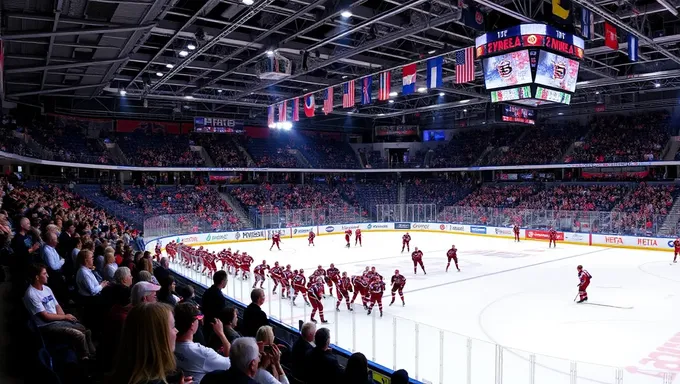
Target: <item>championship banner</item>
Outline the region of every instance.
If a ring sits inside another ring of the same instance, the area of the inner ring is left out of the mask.
[[[375,136],[404,136],[419,135],[419,125],[399,125],[397,126],[375,126]]]
[[[245,132],[243,120],[212,117],[194,117],[194,132],[199,133],[231,133],[240,134]]]

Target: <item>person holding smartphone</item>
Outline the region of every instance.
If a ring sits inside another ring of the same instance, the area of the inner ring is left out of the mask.
[[[258,329],[256,338],[260,352],[260,364],[254,378],[252,378],[260,384],[288,384],[289,381],[285,374],[280,362],[281,352],[279,348],[274,342],[274,336],[272,326],[263,326]]]

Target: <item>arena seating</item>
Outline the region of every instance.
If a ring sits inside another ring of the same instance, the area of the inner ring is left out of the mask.
[[[238,138],[226,135],[218,134],[207,136],[203,134],[197,134],[191,137],[195,142],[206,150],[213,161],[216,167],[246,167],[248,164],[248,160],[238,147],[237,142]],[[245,145],[245,139],[243,141],[242,145]]]
[[[415,204],[419,203],[426,204],[435,204],[440,208],[454,204],[465,196],[472,189],[472,185],[466,182],[462,183],[442,180],[424,181],[416,178],[413,182],[406,184],[405,189],[406,196],[405,199],[409,204]]]
[[[461,132],[456,135],[447,143],[436,148],[431,161],[428,167],[432,168],[469,166],[484,153],[487,147],[497,147],[511,144],[521,134],[522,130],[515,128],[498,128],[484,131],[477,130]]]
[[[253,159],[258,167],[288,168],[292,167],[297,168],[304,168],[304,166],[298,162],[298,160],[294,155],[289,152],[289,148],[281,145],[278,141],[269,139],[250,139],[247,143],[247,149]]]
[[[200,154],[191,150],[187,137],[179,135],[169,135],[165,136],[153,135],[140,132],[133,132],[135,133],[121,134],[117,136],[116,142],[124,153],[131,165],[140,166],[203,166],[204,162]]]

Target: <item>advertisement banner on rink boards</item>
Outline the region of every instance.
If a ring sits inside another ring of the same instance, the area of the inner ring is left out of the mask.
[[[310,231],[313,231],[316,235],[317,231],[317,227],[315,226],[310,226],[306,227],[298,227],[290,228],[290,236],[293,237],[308,237]]]
[[[673,250],[673,243],[674,239],[670,238],[638,237],[628,236],[608,235],[592,234],[592,245],[598,245],[614,247],[625,247],[660,250]]]
[[[363,232],[365,230],[369,231],[390,230],[394,230],[394,223],[369,223],[367,224],[361,224],[360,227]]]
[[[535,230],[527,229],[525,232],[525,238],[527,239],[531,239],[548,240],[549,238],[549,231],[545,230]],[[564,232],[557,232],[557,240],[560,241],[564,241]]]
[[[245,231],[235,232],[234,236],[236,241],[260,240],[267,239],[267,230],[254,230],[252,231]]]
[[[487,227],[481,226],[470,226],[470,233],[477,234],[487,234]]]
[[[394,229],[397,230],[410,230],[411,228],[411,223],[395,223],[394,225]]]
[[[513,237],[514,235],[512,229],[513,228],[497,227],[487,227],[487,233],[493,235],[507,237]]]
[[[590,234],[588,233],[577,233],[565,232],[564,235],[564,239],[565,241],[573,243],[588,244],[590,243]]]

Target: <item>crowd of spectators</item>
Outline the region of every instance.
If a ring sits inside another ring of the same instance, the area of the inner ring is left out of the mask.
[[[194,135],[193,139],[196,144],[202,146],[208,153],[213,162],[216,167],[246,167],[248,164],[248,160],[245,154],[239,149],[239,145],[237,143],[238,138],[230,136],[230,135],[218,134],[206,136],[205,134]]]
[[[405,200],[410,204],[434,204],[440,207],[452,205],[467,195],[472,189],[472,184],[468,181],[429,180],[425,180],[416,178],[405,183]]]
[[[528,130],[518,141],[507,147],[499,148],[488,156],[485,162],[488,165],[514,165],[537,164],[548,164],[561,161],[561,157],[571,144],[582,132],[582,127],[575,125],[564,125],[553,124],[534,128],[527,128]]]
[[[139,132],[120,134],[116,137],[116,142],[126,156],[130,165],[152,167],[163,167],[174,166],[197,167],[204,166],[204,161],[199,151],[193,151],[189,145],[189,141],[185,136],[179,135],[162,135]]]
[[[497,147],[506,146],[513,142],[522,132],[519,128],[498,128],[487,130],[474,130],[461,132],[452,137],[447,143],[436,148],[429,164],[426,165],[432,168],[455,167],[472,165],[485,151],[489,147]]]
[[[637,161],[655,161],[662,160],[662,152],[670,137],[669,127],[670,119],[667,113],[661,112],[614,116],[610,115],[594,118],[589,125],[591,132],[575,147],[573,153],[564,161],[578,163],[591,163]]]

